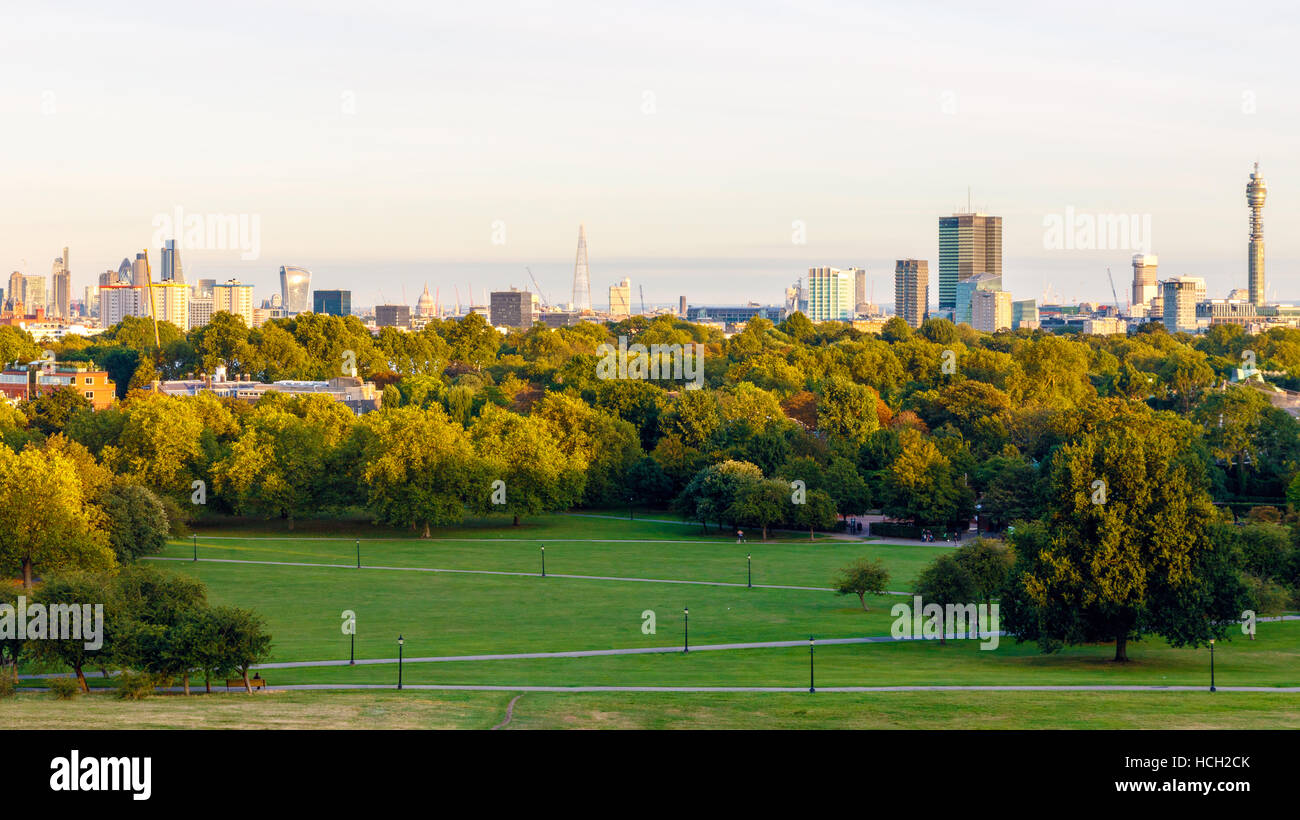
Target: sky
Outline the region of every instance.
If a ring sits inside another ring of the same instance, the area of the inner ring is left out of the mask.
[[[1243,189],[1256,160],[1270,188],[1264,215],[1269,296],[1300,302],[1300,156],[1293,148],[1299,131],[1300,11],[1272,1],[1231,8],[1189,3],[997,3],[657,2],[624,8],[608,3],[228,2],[224,4],[16,2],[0,7],[0,270],[47,275],[62,246],[70,246],[74,293],[146,246],[158,271],[157,242],[169,219],[245,222],[243,240],[182,242],[186,277],[251,281],[258,300],[277,291],[280,264],[307,266],[315,288],[351,288],[354,306],[415,301],[426,281],[445,305],[467,291],[529,286],[529,268],[549,301],[570,300],[578,225],[586,225],[594,306],[603,307],[609,285],[628,275],[649,303],[781,303],[784,288],[813,266],[865,267],[879,302],[892,302],[894,259],[925,258],[937,280],[939,216],[971,207],[1004,217],[1004,286],[1019,298],[1112,301],[1107,266],[1125,305],[1135,250],[1158,253],[1161,276],[1204,276],[1212,297],[1245,285],[1248,220]],[[1068,213],[1149,221],[1149,248],[1132,237],[1095,250],[1052,246],[1046,225]]]

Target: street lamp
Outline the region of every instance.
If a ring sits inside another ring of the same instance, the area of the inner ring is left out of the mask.
[[[684,633],[685,639],[683,653],[689,653],[689,608],[684,606]]]
[[[402,683],[402,662],[403,654],[404,638],[399,634],[398,642],[399,650],[399,672],[397,689],[400,690],[403,688]]]
[[[752,554],[747,554],[747,588],[752,588]]]
[[[1214,672],[1214,654],[1215,640],[1211,639],[1209,642],[1210,646],[1210,671],[1211,675],[1210,690],[1212,693],[1216,691]]]
[[[192,535],[193,541],[193,561],[197,563],[197,535],[196,533]]]
[[[629,519],[634,521],[634,512],[633,505],[635,500],[635,496],[629,496],[628,502],[629,504]]]
[[[356,568],[359,569],[361,568],[361,559],[360,552],[359,539],[357,539],[355,543],[356,547]]]
[[[813,636],[809,636],[810,662],[810,693],[815,693],[815,671],[814,648],[815,642]]]
[[[545,562],[545,548],[543,544],[541,547],[541,577],[546,577]]]

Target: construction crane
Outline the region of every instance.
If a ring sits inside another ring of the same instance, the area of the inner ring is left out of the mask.
[[[530,268],[526,266],[526,269],[541,301],[542,307],[549,307],[550,301],[543,292],[540,284],[533,274]]]
[[[148,259],[148,248],[144,249],[145,273],[145,284],[149,293],[150,313],[152,320],[155,339],[155,348],[161,350],[157,321],[154,294],[151,278],[151,271]]]
[[[643,315],[646,314],[646,306],[644,296],[644,285],[639,285],[640,292],[641,308],[641,312]]]
[[[1120,306],[1119,308],[1118,298],[1111,270],[1108,265],[1107,271],[1115,307],[1117,316],[1120,316]]]

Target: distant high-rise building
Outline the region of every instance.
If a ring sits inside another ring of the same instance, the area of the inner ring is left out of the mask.
[[[117,272],[117,281],[113,284],[134,284],[133,278],[135,268],[130,258],[124,258]]]
[[[131,284],[140,285],[142,286],[152,279],[149,270],[147,256],[145,252],[137,253],[131,269]]]
[[[682,317],[686,316],[687,308],[687,300],[685,295],[681,295],[679,298],[679,310],[678,315]]]
[[[1198,328],[1196,304],[1205,298],[1206,288],[1204,279],[1196,277],[1175,277],[1162,283],[1163,297],[1163,307],[1162,316],[1165,327],[1171,333],[1181,332],[1194,333]]]
[[[989,333],[994,333],[1003,329],[1011,329],[1013,322],[1013,301],[1011,292],[999,290],[978,290],[972,291],[971,302],[971,326],[976,330]]]
[[[70,309],[71,297],[70,271],[68,259],[69,252],[67,247],[64,247],[62,256],[54,261],[51,277],[51,288],[52,292],[48,311],[53,315],[65,320],[72,318]]]
[[[806,315],[812,322],[837,321],[849,322],[853,319],[855,306],[854,299],[855,280],[854,269],[844,270],[827,267],[809,268],[809,280],[807,288],[807,306]]]
[[[160,253],[161,259],[161,281],[170,282],[185,283],[179,250],[176,246],[175,240],[166,240]]]
[[[905,259],[896,261],[895,280],[895,313],[906,321],[913,328],[919,327],[927,317],[929,292],[928,271],[928,260]]]
[[[855,293],[854,297],[855,305],[865,304],[867,301],[867,275],[865,269],[852,269],[855,279]]]
[[[939,308],[941,312],[955,310],[957,303],[957,282],[981,273],[987,273],[1002,278],[1002,222],[1000,217],[976,213],[966,213],[939,218]]]
[[[337,316],[347,316],[351,314],[351,290],[316,290],[314,292],[313,313]]]
[[[214,298],[210,296],[196,296],[191,292],[188,307],[190,328],[197,328],[205,326],[211,321],[214,311]]]
[[[201,297],[213,298],[213,290],[216,284],[216,279],[203,278],[198,280],[193,287],[194,296]]]
[[[290,315],[308,311],[311,305],[310,292],[311,272],[305,268],[292,266],[281,266],[280,271],[281,293],[281,307]]]
[[[1250,238],[1248,252],[1248,286],[1250,301],[1257,306],[1263,306],[1265,302],[1265,256],[1262,217],[1262,213],[1267,193],[1267,187],[1256,162],[1246,189],[1247,200],[1250,211]]]
[[[526,329],[531,328],[536,318],[533,295],[528,291],[512,290],[494,292],[490,293],[489,320],[493,326]]]
[[[1035,299],[1012,301],[1012,329],[1035,329],[1039,327],[1040,320],[1037,303]]]
[[[973,326],[972,300],[976,291],[1002,291],[1001,277],[990,273],[979,273],[969,278],[959,280],[957,284],[957,293],[953,319],[954,323],[965,323]]]
[[[20,287],[14,295],[24,306],[26,314],[33,315],[38,310],[49,312],[51,308],[48,298],[45,277],[36,275],[23,275],[21,278]]]
[[[375,324],[379,327],[391,327],[406,328],[410,326],[411,310],[409,305],[377,305],[375,309]]]
[[[215,284],[213,288],[213,314],[224,312],[243,317],[247,326],[252,328],[254,320],[253,285],[241,283],[236,279],[230,279],[223,283]]]
[[[572,297],[572,307],[575,312],[591,311],[590,276],[588,262],[587,246],[585,236],[585,227],[581,224],[576,255]]]
[[[1159,289],[1157,282],[1158,259],[1157,255],[1137,253],[1132,258],[1133,273],[1131,305],[1147,305],[1158,295]]]
[[[612,317],[627,316],[631,315],[631,285],[630,278],[625,277],[622,281],[609,287],[609,312]]]

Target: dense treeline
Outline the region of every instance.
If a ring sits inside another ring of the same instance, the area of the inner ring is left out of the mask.
[[[1045,569],[1065,546],[1049,540],[1035,547],[1033,522],[1070,522],[1081,550],[1117,537],[1143,544],[1128,556],[1130,570],[1145,561],[1174,569],[1141,595],[1174,595],[1183,566],[1202,559],[1212,543],[1234,544],[1233,568],[1255,592],[1296,586],[1294,513],[1274,523],[1290,550],[1264,567],[1246,562],[1239,532],[1215,529],[1235,516],[1213,503],[1282,508],[1300,499],[1300,427],[1258,387],[1227,383],[1235,367],[1254,366],[1282,386],[1300,385],[1300,330],[1274,329],[1255,337],[1226,325],[1198,337],[1168,334],[1155,323],[1130,336],[1081,337],[1026,331],[987,334],[933,319],[915,331],[896,318],[872,335],[835,322],[815,326],[799,313],[776,325],[759,318],[733,337],[670,317],[500,334],[478,316],[433,322],[417,333],[386,329],[373,337],[357,319],[305,314],[249,330],[238,317],[220,313],[209,325],[186,334],[163,325],[161,349],[154,349],[151,324],[133,318],[90,340],[74,337],[53,349],[61,360],[91,360],[114,375],[125,400],[96,414],[70,392],[0,410],[0,436],[13,452],[56,450],[103,468],[117,484],[142,487],[188,510],[196,480],[206,487],[206,509],[287,519],[363,507],[379,522],[428,531],[470,515],[501,511],[518,517],[584,505],[670,505],[705,525],[828,528],[841,516],[877,509],[897,520],[933,527],[962,527],[976,512],[993,531],[1023,520],[1021,571],[1035,591],[1053,588]],[[178,400],[140,391],[148,382],[226,367],[231,374],[265,380],[338,376],[353,359],[360,373],[383,387],[384,409],[360,418],[323,398],[266,397],[255,406],[207,397]],[[645,345],[697,344],[704,349],[703,384],[698,390],[673,379],[599,379],[600,346],[620,338]],[[1178,520],[1162,518],[1159,525],[1183,533],[1187,548],[1161,543],[1157,527],[1135,523],[1134,510],[1162,511],[1170,503],[1184,511]],[[1063,621],[1051,630],[1076,636],[1123,628],[1144,615],[1131,607],[1102,626]],[[40,351],[22,332],[0,327],[0,358],[36,358]],[[1121,503],[1076,508],[1100,479]],[[1169,487],[1169,499],[1136,501],[1150,487]],[[1152,461],[1135,466],[1134,449],[1150,448]],[[792,503],[791,482],[802,482],[804,504]],[[1033,604],[1043,619],[1051,592]],[[1141,431],[1145,439],[1125,440],[1124,430]]]

